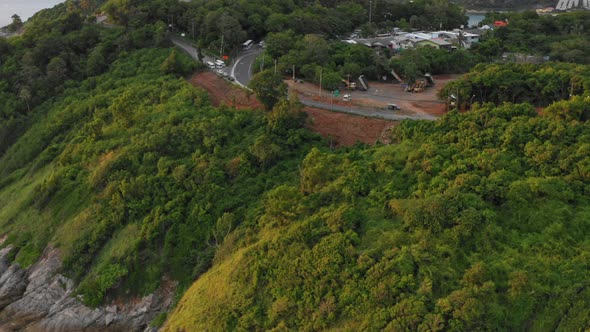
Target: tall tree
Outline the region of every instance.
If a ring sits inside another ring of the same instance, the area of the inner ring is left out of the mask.
[[[18,30],[23,27],[23,23],[19,15],[15,14],[11,16],[12,20],[12,23],[8,26],[8,30],[13,31],[13,32]]]
[[[266,110],[270,111],[282,96],[286,94],[287,90],[287,86],[282,80],[281,76],[275,73],[271,70],[265,70],[255,75],[249,85],[251,89],[255,92],[257,97],[264,106]]]

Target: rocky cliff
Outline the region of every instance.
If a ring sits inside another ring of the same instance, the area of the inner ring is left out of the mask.
[[[113,304],[93,309],[82,304],[74,295],[74,285],[73,281],[59,273],[61,265],[59,250],[52,248],[47,248],[41,259],[36,264],[24,270],[16,264],[10,264],[7,258],[12,247],[8,247],[0,250],[0,331],[106,331],[151,331],[156,329],[149,327],[149,323],[158,313],[168,310],[172,301],[172,293],[169,289],[161,290],[140,299],[136,299],[124,304]]]

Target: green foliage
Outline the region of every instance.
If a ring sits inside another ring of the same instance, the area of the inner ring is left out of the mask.
[[[3,233],[14,234],[8,241],[14,246],[15,260],[26,266],[34,263],[49,243],[59,247],[63,252],[64,272],[81,283],[78,290],[87,304],[95,306],[112,297],[146,294],[155,290],[165,275],[185,286],[208,268],[216,251],[257,204],[262,204],[266,182],[277,183],[293,181],[289,165],[302,159],[305,147],[316,139],[301,129],[303,122],[299,105],[293,101],[266,119],[263,113],[211,107],[204,92],[193,89],[187,82],[160,73],[161,64],[175,57],[178,63],[186,62],[185,56],[168,49],[145,49],[123,54],[111,64],[107,72],[80,82],[79,87],[66,88],[51,100],[33,110],[30,128],[7,149],[0,160],[0,173],[5,174],[0,189],[0,223]],[[19,199],[12,198],[13,191],[19,191]]]
[[[279,100],[281,98],[286,95],[287,87],[280,76],[271,70],[266,70],[255,75],[249,83],[249,87],[255,92],[256,96],[269,112]]]
[[[277,104],[275,104],[271,112],[267,114],[267,127],[271,133],[280,136],[287,138],[293,134],[293,131],[301,128],[305,124],[306,114],[302,111],[303,105],[296,100],[292,99],[288,100],[284,99],[280,99]]]
[[[173,16],[179,29],[197,23],[202,44],[215,44],[221,36],[232,43],[270,31],[267,53],[278,60],[277,72],[286,73],[293,67],[307,79],[332,87],[345,75],[378,75],[389,70],[389,64],[365,46],[331,42],[315,33],[344,33],[364,22],[364,7],[357,3],[320,2],[206,2],[111,0],[104,7],[113,20],[130,28],[108,30],[85,24],[73,1],[36,16],[23,36],[0,44],[0,205],[0,230],[13,250],[9,257],[25,267],[35,263],[49,244],[61,249],[64,272],[79,283],[77,292],[91,307],[116,298],[154,292],[164,278],[178,281],[180,293],[196,280],[163,330],[438,330],[578,330],[588,326],[588,233],[590,229],[590,140],[587,66],[567,64],[477,66],[472,73],[449,85],[443,94],[482,102],[467,113],[450,112],[437,122],[403,121],[391,130],[392,145],[328,150],[304,127],[305,117],[297,100],[285,100],[286,90],[279,75],[267,70],[257,74],[252,86],[268,112],[211,106],[205,93],[174,77],[192,70],[191,59],[170,49],[150,48],[163,45],[166,27],[160,20]],[[377,17],[375,24],[387,26],[387,21],[406,19],[409,26],[453,25],[465,18],[455,5],[420,0],[404,4],[375,1],[376,10],[392,9],[392,17]],[[474,59],[470,53],[416,50],[390,63],[414,63],[414,73],[462,70]],[[531,104],[548,106],[540,117]],[[152,324],[161,325],[167,316],[159,315]],[[492,55],[494,42],[488,42],[486,54]],[[500,28],[495,40],[503,41]],[[538,18],[523,14],[526,21]]]
[[[584,64],[590,63],[590,59],[585,55],[590,49],[590,29],[586,23],[590,18],[590,13],[582,10],[569,13],[561,13],[557,15],[539,15],[532,11],[514,12],[488,13],[482,24],[491,24],[496,20],[508,20],[509,24],[505,27],[496,29],[486,37],[487,41],[479,46],[480,53],[487,54],[493,53],[499,55],[504,52],[549,56],[552,61],[574,62]]]
[[[177,58],[177,55],[175,50],[174,49],[162,64],[161,63],[160,70],[165,74],[176,74],[179,70],[180,72],[179,65]]]
[[[390,63],[391,67],[408,82],[412,83],[417,79],[421,78],[425,73],[438,74],[461,73],[467,71],[483,60],[474,53],[467,50],[456,50],[452,52],[442,49],[437,49],[429,47],[421,47],[415,49],[403,50],[399,56],[391,58]]]
[[[159,314],[150,322],[150,326],[153,327],[158,328],[162,326],[165,322],[167,318],[167,313],[165,312],[163,312]]]
[[[126,268],[118,264],[109,264],[98,271],[96,277],[88,278],[79,286],[79,292],[84,294],[83,300],[85,304],[94,307],[98,306],[103,300],[106,291],[116,285],[128,272]]]
[[[589,124],[580,119],[582,101],[574,97],[570,114],[567,102],[557,102],[547,116],[539,116],[530,105],[477,106],[468,113],[451,112],[436,123],[404,121],[393,129],[393,146],[361,147],[332,151],[315,148],[309,152],[297,170],[300,186],[280,185],[269,191],[262,211],[255,217],[256,228],[254,239],[234,248],[234,255],[226,255],[193,285],[170,318],[164,330],[208,330],[212,319],[229,329],[358,330],[516,330],[532,326],[536,328],[575,329],[587,323],[586,299],[587,267],[588,195],[588,150]]]
[[[527,102],[537,106],[546,106],[554,102],[576,96],[588,96],[590,92],[590,66],[565,63],[548,63],[539,65],[507,63],[508,64],[480,64],[473,68],[471,72],[457,80],[450,83],[441,91],[440,96],[447,99],[451,94],[459,96],[459,104],[467,104],[472,102],[501,104],[503,102],[522,103]],[[576,102],[571,104],[571,112],[580,114],[571,116],[584,118],[586,97],[575,98]],[[559,107],[564,108],[558,103],[551,107],[550,113],[554,113]]]

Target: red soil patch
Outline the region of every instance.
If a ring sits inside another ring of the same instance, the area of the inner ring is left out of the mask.
[[[373,144],[379,141],[385,143],[389,143],[388,133],[391,128],[397,124],[397,122],[380,119],[351,115],[343,113],[336,113],[321,109],[309,107],[305,107],[304,110],[309,116],[311,120],[310,128],[324,137],[330,138],[332,146],[348,146],[353,145],[358,142],[369,144]]]
[[[397,122],[333,112],[316,108],[306,107],[302,110],[308,114],[311,120],[309,125],[310,129],[331,140],[332,146],[350,146],[358,142],[373,144],[378,141],[388,143],[388,129],[394,126]],[[252,93],[226,81],[214,73],[208,71],[194,74],[189,81],[195,86],[204,89],[209,93],[211,103],[216,106],[226,105],[240,109],[259,109],[263,107]],[[334,99],[335,103],[346,105],[343,101]]]
[[[256,98],[254,94],[231,83],[221,78],[213,72],[207,71],[194,74],[190,79],[191,84],[197,87],[205,89],[209,94],[211,102],[214,106],[226,105],[234,107],[237,109],[254,109],[263,107],[261,104]]]

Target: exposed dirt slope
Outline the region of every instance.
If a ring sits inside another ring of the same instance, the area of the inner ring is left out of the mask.
[[[373,144],[378,140],[386,142],[386,130],[392,127],[396,122],[332,112],[315,108],[307,107],[303,109],[310,117],[310,128],[324,137],[330,138],[333,146],[347,146],[355,144],[357,141],[362,143]],[[192,76],[190,80],[193,85],[205,89],[209,93],[212,103],[217,106],[222,104],[236,107],[237,109],[256,108],[262,107],[254,95],[223,79],[211,72],[202,72]]]

